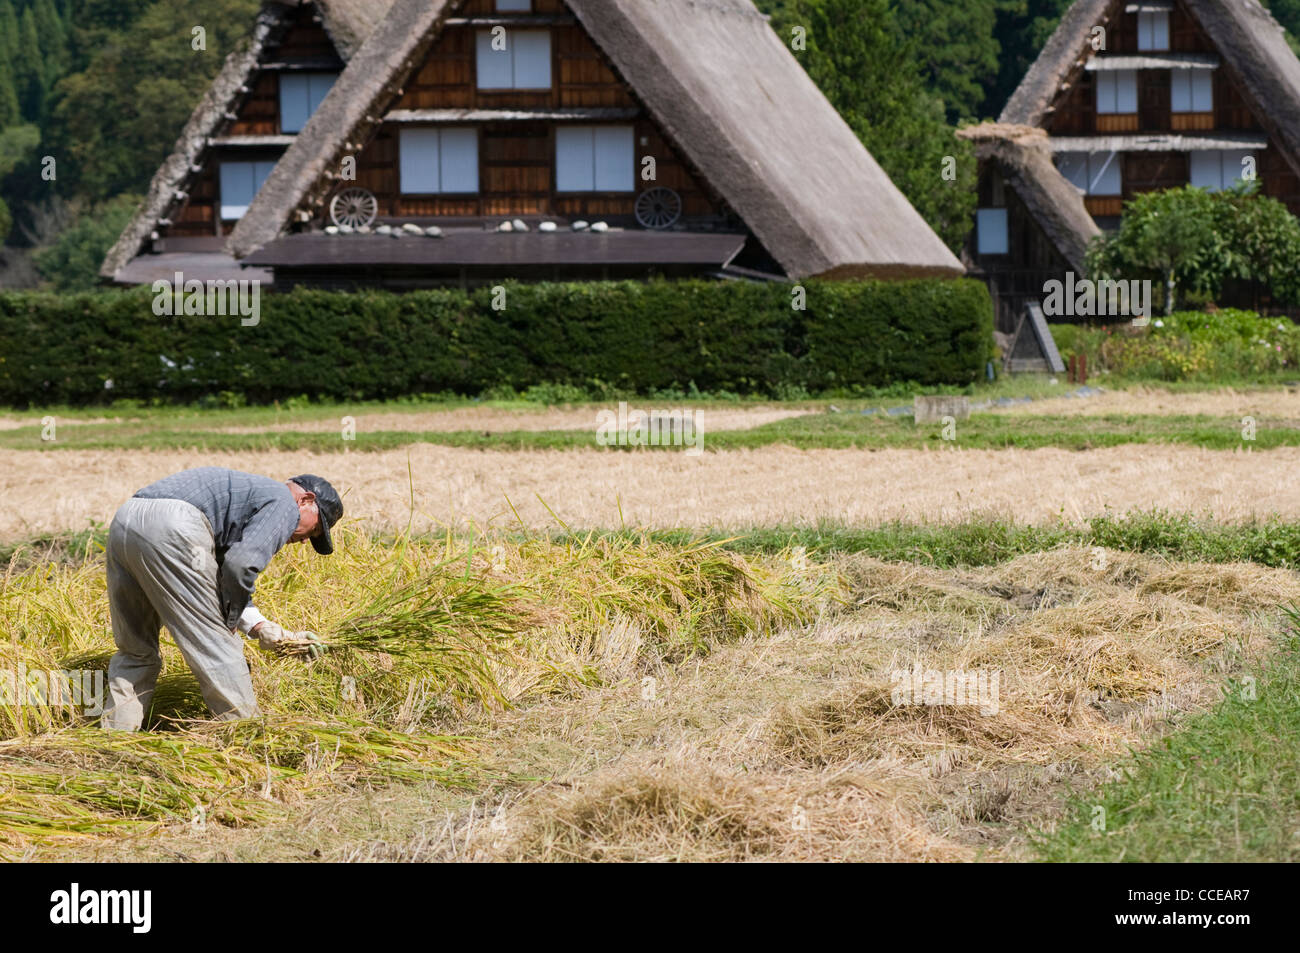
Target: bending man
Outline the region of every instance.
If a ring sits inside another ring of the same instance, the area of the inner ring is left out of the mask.
[[[333,553],[331,529],[344,512],[333,486],[319,477],[304,474],[285,483],[220,467],[186,470],[145,487],[119,509],[110,527],[107,548],[107,579],[112,628],[117,649],[108,669],[109,694],[100,724],[107,729],[138,730],[150,705],[162,664],[159,648],[159,625],[166,625],[192,672],[215,719],[233,720],[260,714],[238,632],[257,637],[263,650],[279,652],[319,639],[311,632],[288,632],[260,614],[251,602],[256,578],[282,546],[310,539],[318,554]]]

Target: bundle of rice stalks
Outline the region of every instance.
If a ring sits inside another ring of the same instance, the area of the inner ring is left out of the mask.
[[[371,602],[336,624],[324,637],[327,645],[417,660],[424,676],[441,689],[456,697],[482,702],[503,700],[490,665],[507,653],[510,641],[526,622],[527,614],[519,610],[517,595],[508,587],[490,587],[473,577],[448,578],[445,570],[376,596]]]
[[[835,585],[821,573],[805,581],[769,570],[721,548],[725,541],[668,545],[645,535],[594,536],[568,537],[560,544],[547,540],[527,540],[507,556],[505,572],[541,599],[555,628],[573,640],[572,650],[580,655],[590,654],[594,640],[624,619],[636,620],[641,635],[643,652],[650,664],[673,663],[708,652],[713,646],[772,631],[777,625],[808,618]]]
[[[191,822],[201,816],[206,823],[240,826],[262,823],[280,814],[284,804],[308,795],[362,783],[430,781],[460,788],[480,782],[484,777],[467,739],[430,735],[405,735],[355,721],[318,722],[307,719],[263,719],[232,723],[192,723],[180,731],[133,734],[78,729],[0,744],[0,844],[16,845],[70,836],[133,832],[166,823]]]

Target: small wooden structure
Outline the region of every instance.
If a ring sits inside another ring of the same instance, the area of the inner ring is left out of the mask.
[[[1014,336],[1010,351],[1004,358],[1004,367],[1010,373],[1034,372],[1060,374],[1066,370],[1039,303],[1031,303],[1026,306],[1019,326]]]

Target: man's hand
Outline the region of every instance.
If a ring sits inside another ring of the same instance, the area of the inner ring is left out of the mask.
[[[263,622],[254,627],[249,634],[258,638],[260,648],[264,651],[283,656],[305,656],[313,660],[320,657],[325,652],[325,646],[314,632],[306,631],[287,631],[274,622]]]

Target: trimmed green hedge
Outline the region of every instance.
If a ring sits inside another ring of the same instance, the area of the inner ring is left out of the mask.
[[[400,294],[302,291],[262,296],[260,323],[245,328],[238,317],[157,317],[153,311],[154,295],[146,289],[72,296],[31,293],[0,294],[0,405],[92,404],[122,398],[191,401],[230,391],[255,404],[302,394],[321,399],[379,399],[447,391],[475,395],[495,387],[522,389],[539,384],[600,385],[640,393],[690,385],[703,390],[767,395],[798,387],[814,392],[883,386],[900,382],[965,385],[981,376],[992,349],[992,306],[984,284],[964,279],[893,282],[807,282],[807,309],[792,309],[792,285],[685,281],[506,285],[506,309],[493,310],[493,290],[441,290]]]

